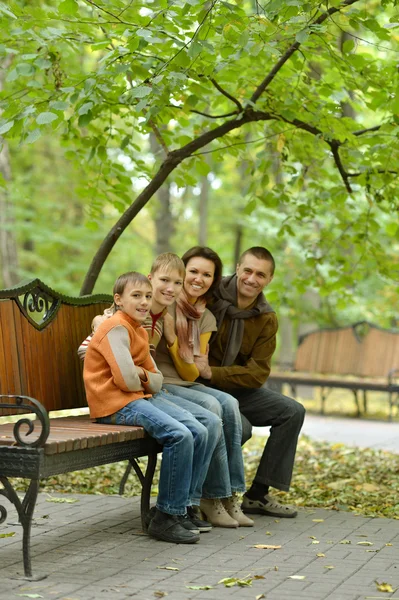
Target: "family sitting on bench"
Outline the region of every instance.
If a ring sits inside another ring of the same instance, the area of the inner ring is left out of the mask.
[[[196,543],[200,532],[209,531],[213,526],[228,527],[252,526],[254,522],[246,514],[262,514],[278,517],[296,517],[296,510],[278,502],[269,495],[269,486],[288,492],[291,479],[297,443],[305,412],[301,404],[263,386],[270,372],[270,361],[276,345],[277,317],[262,293],[274,276],[274,259],[267,249],[255,246],[242,254],[234,276],[222,278],[222,264],[218,254],[206,247],[193,247],[182,258],[170,253],[161,254],[155,261],[148,277],[134,271],[120,276],[114,285],[114,305],[93,320],[93,333],[80,345],[79,354],[84,360],[84,379],[90,414],[97,422],[141,426],[163,446],[157,503],[148,515],[148,534],[155,538],[174,543]],[[251,488],[246,492],[241,444],[250,439],[252,425],[272,427]]]

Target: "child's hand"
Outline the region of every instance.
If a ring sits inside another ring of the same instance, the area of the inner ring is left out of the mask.
[[[106,320],[112,316],[112,312],[107,309],[106,309],[103,314],[104,315],[98,315],[93,318],[92,325],[92,332],[94,333],[101,324]]]
[[[206,353],[204,354],[197,355],[194,357],[194,361],[197,367],[201,377],[205,379],[211,379],[212,373],[209,363],[208,357],[209,353],[209,343],[207,346]]]
[[[168,346],[172,346],[174,343],[176,338],[174,317],[168,313],[166,313],[163,318],[163,326],[164,324],[163,333],[165,338],[167,342]]]

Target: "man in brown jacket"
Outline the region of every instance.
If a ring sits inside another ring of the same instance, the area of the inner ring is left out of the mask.
[[[273,257],[267,249],[262,247],[254,247],[242,253],[234,276],[224,278],[215,293],[215,302],[209,307],[217,319],[218,332],[211,344],[208,367],[206,357],[199,357],[198,364],[202,377],[208,385],[226,390],[238,399],[246,433],[246,441],[250,436],[250,427],[245,427],[245,423],[257,426],[271,426],[270,435],[265,446],[253,483],[243,498],[243,511],[250,513],[257,513],[280,517],[294,518],[297,513],[294,509],[279,503],[269,493],[269,486],[288,492],[291,479],[298,437],[304,419],[305,409],[301,404],[264,386],[270,372],[271,358],[275,350],[278,325],[276,314],[266,300],[262,292],[273,279],[275,264]]]

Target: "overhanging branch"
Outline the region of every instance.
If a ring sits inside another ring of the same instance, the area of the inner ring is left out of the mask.
[[[293,54],[298,50],[301,44],[301,43],[296,40],[288,49],[277,62],[252,95],[250,99],[252,105],[256,103],[259,98],[273,80],[276,75]],[[359,1],[360,0],[345,0],[342,4],[336,7],[332,7],[326,11],[316,19],[309,24],[308,27],[321,24],[330,16]]]

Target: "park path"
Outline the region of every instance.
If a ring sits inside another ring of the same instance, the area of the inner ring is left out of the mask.
[[[389,584],[393,590],[399,587],[399,524],[397,520],[356,516],[350,513],[316,509],[300,509],[297,519],[277,519],[256,515],[255,527],[234,530],[214,528],[210,533],[202,534],[199,544],[186,546],[158,542],[141,533],[139,514],[139,499],[115,496],[40,494],[32,535],[32,549],[34,572],[49,574],[43,581],[26,582],[13,578],[21,568],[21,528],[11,507],[7,522],[0,526],[1,533],[14,533],[12,537],[0,538],[0,600],[27,597],[48,600],[125,600],[132,598],[151,600],[164,597],[168,600],[204,599],[209,600],[256,600],[364,600],[374,598],[399,598],[399,592],[379,592],[376,582]],[[250,581],[251,585],[227,587],[219,581],[227,577]],[[278,549],[255,548],[256,544],[278,546]]]
[[[315,440],[322,441],[327,441],[333,443],[343,443],[349,446],[387,450],[394,453],[399,453],[399,422],[392,422],[394,423],[355,418],[339,418],[307,414],[305,420],[302,433]],[[254,434],[261,435],[269,435],[269,428],[254,428]]]

